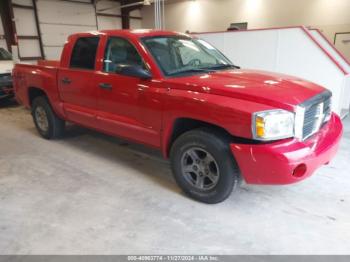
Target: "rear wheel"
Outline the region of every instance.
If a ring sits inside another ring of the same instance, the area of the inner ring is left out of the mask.
[[[238,167],[229,148],[229,141],[226,136],[214,129],[203,128],[190,131],[183,134],[175,141],[171,149],[170,155],[173,173],[176,181],[185,193],[196,200],[207,203],[216,203],[224,201],[238,185],[240,181],[240,176]]]
[[[32,105],[32,114],[33,120],[37,129],[41,136],[47,139],[54,139],[62,136],[64,132],[65,125],[65,121],[59,118],[53,111],[46,97],[41,96],[34,99]]]

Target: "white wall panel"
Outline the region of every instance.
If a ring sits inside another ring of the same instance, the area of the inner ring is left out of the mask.
[[[95,10],[91,2],[87,1],[88,4],[75,3],[56,0],[38,0],[37,4],[39,21],[44,51],[45,55],[47,59],[59,59],[62,48],[68,36],[75,33],[96,30],[96,23]]]
[[[80,2],[91,3],[91,0],[71,0],[69,1],[76,2]]]
[[[0,35],[4,35],[4,27],[3,29],[2,19],[0,19]]]
[[[32,0],[12,0],[12,3],[22,5],[29,6],[33,6],[33,4]]]
[[[102,0],[97,2],[96,8],[96,12],[99,13],[109,14],[116,15],[120,15],[121,13],[120,8],[120,4],[119,2],[106,0]],[[119,17],[98,16],[97,16],[98,24],[98,29],[100,30],[117,29],[121,29],[122,27],[122,19]]]
[[[60,59],[61,54],[63,47],[64,46],[46,46],[45,49],[45,53],[46,59],[51,60],[56,60]]]
[[[13,12],[16,31],[18,38],[18,53],[20,58],[36,57],[40,57],[42,56],[40,48],[40,43],[38,39],[21,39],[20,36],[31,36],[36,37],[39,35],[38,32],[35,17],[34,9],[26,9],[13,6]],[[27,6],[33,6],[33,1],[16,0],[12,2],[14,3]]]
[[[0,47],[1,47],[7,50],[8,48],[7,49],[7,44],[5,39],[0,39]],[[4,31],[2,21],[2,19],[0,19],[0,35],[4,35]]]
[[[3,49],[8,50],[6,40],[4,39],[0,39],[0,47],[5,48]]]
[[[340,52],[346,57],[349,62],[350,60],[350,33],[342,33],[344,34],[339,34],[337,35],[335,45]]]
[[[95,30],[97,29],[93,26],[69,26],[57,24],[42,24],[40,25],[41,29],[41,32],[43,44],[46,46],[58,45],[63,46],[63,45],[67,39],[68,36],[77,32],[85,32]]]
[[[134,19],[130,18],[130,29],[141,29],[142,27],[142,20],[138,19]]]
[[[325,49],[336,59],[338,63],[340,63],[342,67],[346,68],[347,71],[350,72],[350,66],[348,62],[344,59],[345,56],[345,54],[343,52],[342,54],[344,57],[340,55],[335,46],[328,41],[327,40],[318,30],[309,30],[313,37],[316,38],[318,43]],[[350,33],[349,35],[349,41],[350,39]],[[340,51],[342,50],[337,49]]]
[[[343,112],[341,113],[345,114],[349,114],[350,106],[350,75],[347,75],[345,79],[344,78],[343,87],[343,93],[342,95],[344,99],[343,102],[342,108]]]
[[[276,51],[278,47],[279,37],[278,32],[274,31],[256,31],[252,32],[247,32],[247,34],[234,37],[228,34],[224,35],[224,49],[250,50],[249,57],[245,52],[236,54],[236,60],[233,60],[233,62],[243,67],[247,67],[266,70],[275,71],[275,66],[277,57],[277,53]],[[254,61],[252,61],[251,57],[255,57]]]
[[[227,32],[217,33],[206,33],[197,35],[220,49],[232,61],[243,68],[256,69],[271,71],[292,75],[314,82],[332,91],[333,95],[333,110],[339,114],[349,109],[350,85],[349,75],[350,73],[350,68],[348,64],[343,67],[344,73],[333,60],[339,59],[339,56],[335,56],[334,52],[325,52],[321,47],[326,44],[318,42],[317,38],[310,38],[308,32],[299,27],[292,28]],[[327,55],[330,54],[332,58]]]
[[[121,14],[120,7],[120,3],[115,1],[101,0],[97,2],[96,9],[97,12],[100,13],[112,14],[117,15],[115,14],[119,15]]]
[[[38,34],[36,27],[35,17],[34,15],[34,11],[29,9],[15,8],[14,6],[13,10],[15,19],[16,29],[17,35],[24,36],[22,35],[31,36],[37,36]]]
[[[140,19],[136,19],[130,18],[130,28],[133,29],[139,29],[143,28],[142,25],[142,20]],[[130,16],[139,17],[141,17],[141,13],[139,9],[135,9],[137,10],[134,10],[130,12]]]
[[[39,57],[41,56],[39,42],[38,44],[38,40],[19,39],[18,42],[19,50],[19,54],[21,58],[26,57]]]
[[[121,18],[115,17],[99,16],[97,17],[98,21],[98,29],[100,30],[117,29],[121,29],[122,27],[122,22]]]
[[[90,0],[78,0],[75,2],[85,2],[88,4],[77,3],[58,0],[37,0],[38,17],[42,41],[43,43],[45,57],[48,59],[59,59],[62,48],[68,36],[75,33],[96,30],[97,28],[96,21],[100,30],[107,29],[122,29],[122,23],[121,18],[117,17],[97,16],[97,20],[95,14],[95,9]],[[35,19],[33,10],[26,9],[14,8],[15,12],[16,26],[18,35],[29,35],[33,36],[38,35],[36,28]],[[32,57],[40,55],[40,48],[37,40],[25,40],[21,39],[19,45],[20,55],[24,57],[28,56]],[[120,14],[120,6],[119,2],[110,0],[99,0],[96,7],[97,12],[118,15]],[[131,19],[130,24],[132,28],[141,28],[141,19]],[[13,2],[21,5],[32,6],[32,0],[12,0]],[[141,16],[140,10],[132,11],[132,16]]]
[[[140,9],[136,9],[130,12],[130,16],[141,17],[141,13]]]
[[[96,26],[95,12],[94,8],[92,4],[82,4],[69,2],[65,2],[56,0],[38,0],[37,4],[39,19],[40,23],[67,24],[78,25],[85,25]]]

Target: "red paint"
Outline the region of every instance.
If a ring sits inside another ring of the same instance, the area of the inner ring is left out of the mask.
[[[47,95],[54,111],[63,119],[112,135],[122,137],[160,149],[167,158],[175,121],[182,118],[189,118],[219,126],[236,138],[252,139],[251,120],[253,112],[277,108],[293,111],[298,104],[322,92],[324,88],[306,81],[285,75],[249,70],[229,70],[191,76],[168,78],[164,77],[153,59],[140,42],[140,36],[173,35],[177,33],[162,31],[135,31],[119,30],[77,34],[70,36],[64,47],[60,61],[41,62],[37,65],[17,64],[13,72],[16,96],[17,100],[29,108],[30,104],[28,94],[31,87],[39,88]],[[332,158],[337,148],[342,128],[338,117],[334,115],[329,123],[319,132],[304,142],[292,139],[260,144],[231,144],[232,153],[236,158],[245,179],[248,183],[270,184],[282,184],[294,182],[301,179],[291,176],[296,165],[303,163],[307,166],[307,172],[302,178],[309,176],[318,166],[327,162]],[[153,77],[149,80],[142,80],[137,78],[102,72],[102,64],[105,46],[109,36],[118,36],[126,38],[134,45],[149,67]],[[96,70],[92,71],[68,68],[73,45],[78,37],[98,34],[100,41],[96,58]],[[99,83],[109,83],[113,86],[112,90],[98,88]],[[61,81],[68,78],[72,81],[68,84]]]
[[[38,60],[37,63],[39,65],[45,66],[58,67],[60,64],[60,62],[55,60]]]
[[[247,183],[256,184],[288,184],[300,181],[308,177],[319,167],[327,163],[334,156],[337,151],[342,132],[342,125],[339,117],[333,114],[331,120],[316,134],[305,141],[298,141],[294,139],[288,139],[272,143],[258,145],[236,144],[231,144],[231,149],[235,157]],[[305,164],[307,169],[305,174],[300,177],[293,176],[294,169],[301,164]]]

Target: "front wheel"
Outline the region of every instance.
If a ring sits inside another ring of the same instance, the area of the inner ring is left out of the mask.
[[[32,114],[33,120],[37,129],[41,136],[47,139],[54,139],[59,137],[63,134],[65,127],[65,121],[61,119],[55,114],[50,105],[46,97],[41,96],[36,98],[35,98],[32,104]]]
[[[240,175],[238,167],[229,148],[229,141],[225,135],[214,129],[203,128],[190,131],[183,134],[175,141],[171,149],[170,155],[172,168],[175,179],[177,183],[184,192],[191,197],[199,201],[212,204],[224,201],[238,185],[240,181]]]

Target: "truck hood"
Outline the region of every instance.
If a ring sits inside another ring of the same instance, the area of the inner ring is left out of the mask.
[[[308,81],[286,75],[268,72],[251,70],[225,70],[211,73],[198,75],[167,79],[166,81],[173,88],[202,92],[242,99],[275,107],[290,109],[310,98],[324,91],[324,88]]]

